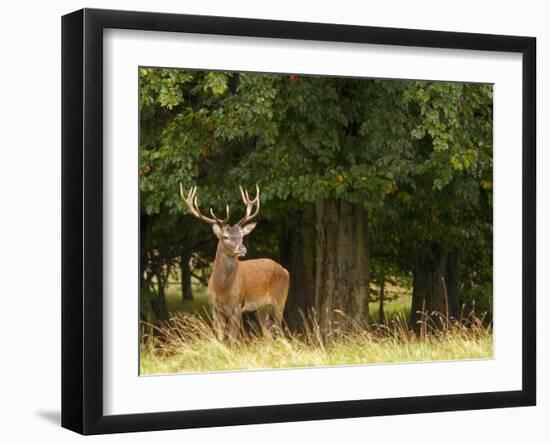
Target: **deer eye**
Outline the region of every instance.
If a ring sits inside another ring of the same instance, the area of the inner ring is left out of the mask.
[[[230,237],[228,236],[230,235],[224,234],[223,237],[224,240],[229,240]]]

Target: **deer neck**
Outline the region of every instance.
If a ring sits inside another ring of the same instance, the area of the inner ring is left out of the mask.
[[[238,273],[239,261],[237,257],[228,255],[222,251],[221,245],[218,246],[212,272],[213,284],[218,288],[226,288],[232,285]]]

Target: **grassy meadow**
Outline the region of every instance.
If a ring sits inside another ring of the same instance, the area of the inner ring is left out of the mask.
[[[388,299],[384,304],[385,321],[381,324],[376,323],[378,316],[378,302],[371,302],[369,326],[354,324],[351,330],[342,331],[337,327],[323,334],[314,318],[309,318],[305,323],[304,332],[296,333],[272,329],[270,333],[264,334],[253,326],[247,329],[244,339],[237,342],[219,341],[211,325],[209,309],[204,287],[194,284],[194,301],[182,301],[178,283],[171,283],[167,289],[167,304],[172,317],[166,326],[159,328],[143,324],[139,372],[143,375],[236,370],[390,363],[493,358],[492,330],[478,317],[472,313],[457,321],[449,321],[444,318],[426,321],[419,334],[412,333],[406,323],[410,310],[410,291],[397,287],[387,288]]]

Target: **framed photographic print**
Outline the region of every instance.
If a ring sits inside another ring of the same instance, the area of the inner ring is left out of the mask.
[[[84,434],[92,434],[535,405],[536,398],[535,311],[536,290],[535,79],[536,42],[534,38],[235,18],[84,9],[62,17],[62,426]]]

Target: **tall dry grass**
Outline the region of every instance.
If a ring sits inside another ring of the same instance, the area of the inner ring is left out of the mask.
[[[355,321],[341,311],[333,311],[333,321],[325,328],[321,328],[316,312],[312,311],[302,316],[303,324],[300,332],[293,332],[286,328],[271,327],[264,331],[254,322],[247,322],[243,327],[242,337],[232,340],[219,338],[207,310],[203,316],[177,313],[165,324],[161,326],[142,324],[140,363],[141,374],[165,374],[170,373],[323,366],[405,362],[491,358],[493,354],[492,337],[492,327],[473,311],[456,319],[434,312],[422,313],[416,333],[408,324],[404,316],[396,314],[391,321],[370,325]]]

